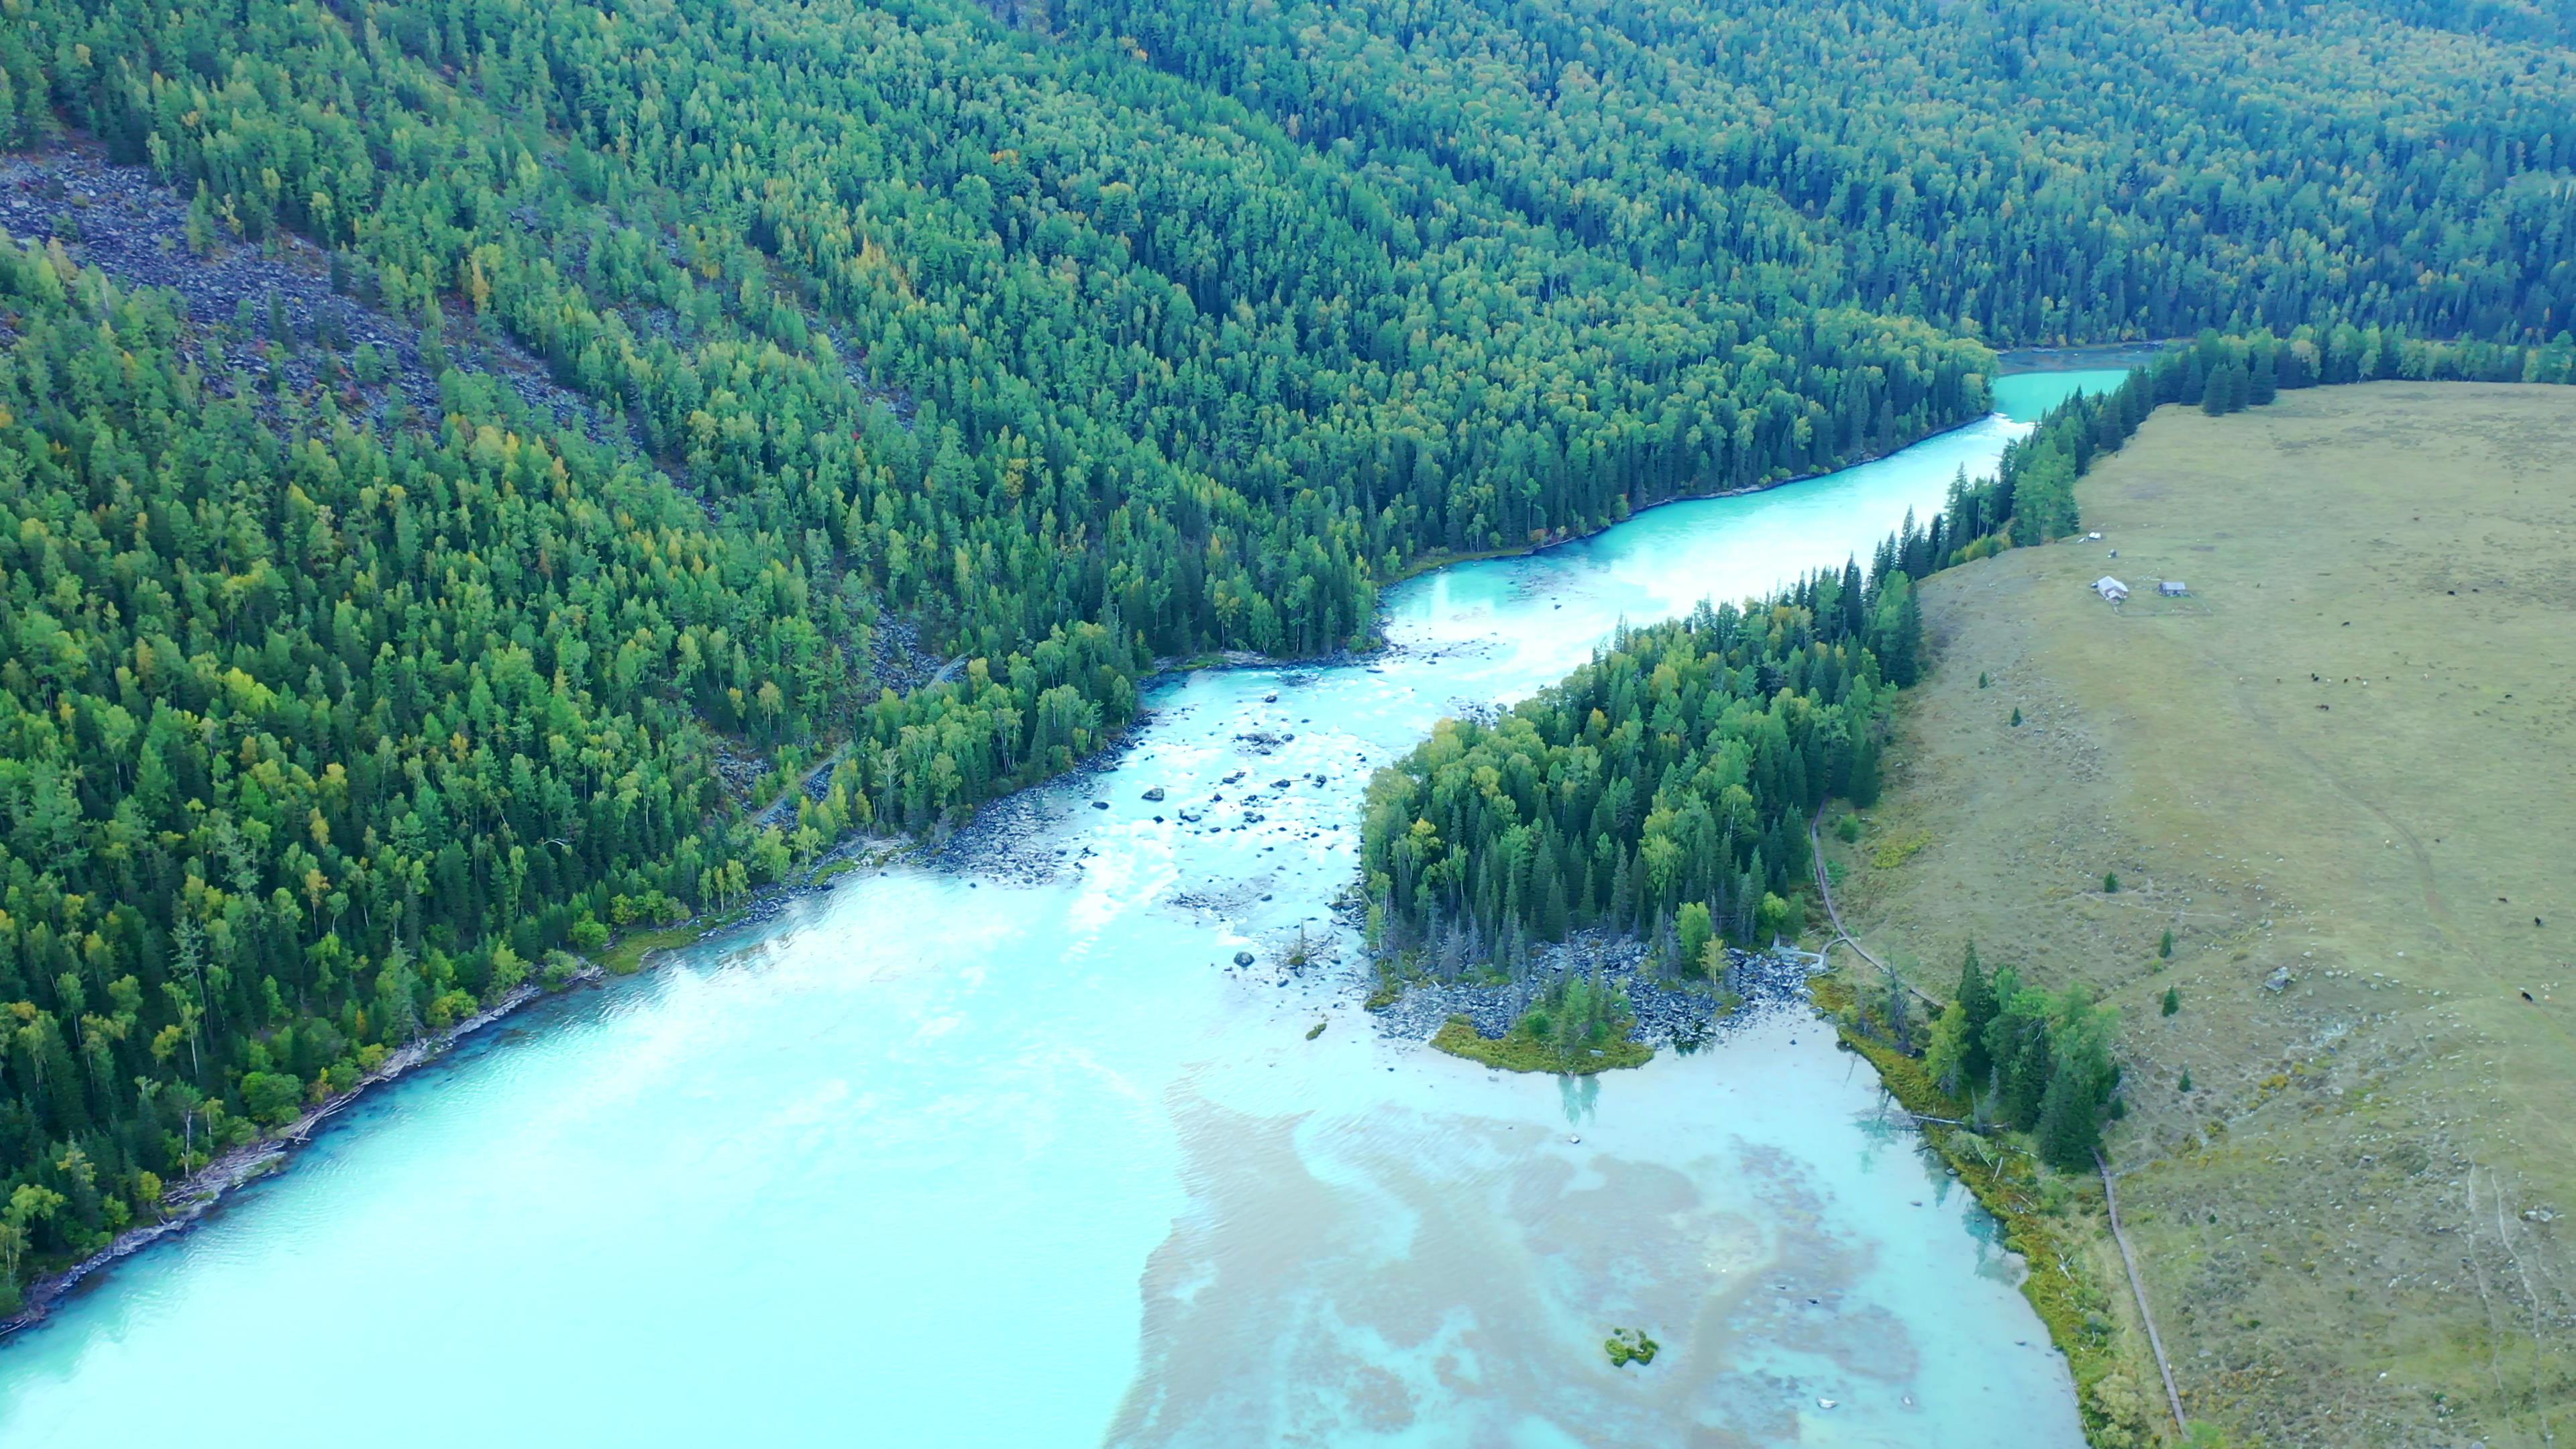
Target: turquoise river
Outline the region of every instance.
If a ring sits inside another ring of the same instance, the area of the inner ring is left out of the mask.
[[[1384,655],[1334,667],[1208,671],[1164,682],[1130,748],[1105,770],[1013,799],[978,866],[859,874],[645,975],[545,1002],[341,1115],[309,1148],[191,1232],[141,1253],[0,1351],[0,1445],[227,1448],[343,1438],[377,1449],[456,1445],[1314,1446],[2081,1445],[2072,1388],[1990,1223],[1889,1110],[1868,1068],[1804,1013],[1777,1013],[1707,1050],[1582,1083],[1490,1071],[1372,1031],[1353,968],[1283,970],[1295,937],[1346,950],[1328,905],[1350,879],[1365,777],[1450,711],[1524,696],[1565,673],[1614,628],[1749,594],[1870,547],[1911,509],[1928,518],[1960,466],[1980,474],[2046,404],[2116,372],[2008,377],[1997,415],[1877,462],[1756,495],[1674,504],[1543,555],[1451,567],[1390,591]],[[1641,1325],[1665,1346],[1650,1368],[1612,1368],[1602,1338]]]

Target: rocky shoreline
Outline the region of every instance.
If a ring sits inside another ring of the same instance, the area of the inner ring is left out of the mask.
[[[124,1259],[161,1240],[178,1235],[205,1218],[234,1191],[279,1169],[293,1150],[306,1145],[327,1122],[364,1095],[446,1054],[451,1048],[553,992],[523,983],[483,1010],[442,1031],[423,1036],[393,1053],[349,1090],[333,1095],[275,1134],[226,1151],[166,1192],[160,1220],[128,1229],[97,1252],[66,1269],[30,1284],[20,1309],[0,1321],[0,1339],[42,1321],[69,1294]],[[606,973],[593,964],[569,976],[556,991],[598,982]]]
[[[484,1009],[442,1031],[427,1034],[391,1054],[347,1091],[336,1094],[273,1134],[226,1151],[166,1191],[159,1220],[125,1230],[104,1247],[66,1269],[30,1283],[19,1310],[0,1319],[0,1341],[43,1320],[68,1296],[134,1253],[198,1225],[239,1189],[279,1170],[327,1124],[358,1099],[443,1056],[463,1042],[542,999],[607,981],[609,972],[593,962],[572,973],[552,989],[524,982]],[[794,880],[757,891],[743,909],[716,921],[701,917],[678,923],[674,930],[702,927],[698,939],[771,921],[796,901],[828,887],[842,862],[855,869],[880,869],[909,852],[912,842],[880,836],[854,836],[820,857]]]
[[[1555,980],[1570,972],[1589,973],[1603,984],[1625,988],[1635,1013],[1634,1039],[1654,1048],[1693,1050],[1783,1005],[1805,1003],[1808,978],[1821,968],[1820,957],[1786,948],[1752,952],[1728,949],[1730,964],[1721,983],[1673,982],[1653,969],[1645,942],[1594,931],[1539,949],[1525,980],[1509,983],[1418,983],[1407,986],[1393,1003],[1372,1009],[1381,1036],[1425,1042],[1453,1017],[1463,1017],[1488,1039],[1502,1038]]]

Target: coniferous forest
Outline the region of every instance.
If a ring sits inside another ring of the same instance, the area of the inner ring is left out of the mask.
[[[565,971],[616,928],[725,909],[857,830],[922,831],[1071,765],[1118,734],[1157,663],[1231,649],[1304,656],[1369,642],[1379,585],[1426,562],[1595,530],[1661,499],[1774,483],[1876,455],[1985,413],[1999,345],[2208,335],[2108,399],[2071,403],[1929,525],[1777,599],[1626,634],[1585,671],[1493,726],[1448,727],[1371,799],[1381,931],[1440,952],[1608,924],[1702,944],[1778,921],[1807,869],[1804,821],[1825,794],[1866,795],[1885,698],[1920,666],[1909,581],[1962,555],[2073,528],[2072,479],[2162,400],[2230,410],[2291,387],[2385,376],[2567,377],[2576,273],[2570,37],[2538,11],[2436,0],[2347,7],[1842,3],[1733,12],[1685,3],[1067,4],[995,13],[960,0],[315,3],[16,0],[0,33],[0,144],[144,167],[188,209],[180,264],[321,257],[335,302],[401,339],[424,400],[386,406],[387,351],[271,306],[213,320],[87,256],[77,222],[0,244],[0,1292],[152,1216],[165,1186],[452,1023]],[[907,649],[950,668],[887,671]]]

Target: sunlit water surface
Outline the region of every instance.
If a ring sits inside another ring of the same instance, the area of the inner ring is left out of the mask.
[[[198,1449],[349,1434],[370,1444],[1332,1445],[2080,1444],[2071,1388],[1988,1222],[1885,1110],[1873,1077],[1803,1013],[1778,1016],[1703,1052],[1584,1082],[1501,1074],[1374,1034],[1342,972],[1283,983],[1277,961],[1298,930],[1337,944],[1326,903],[1350,879],[1364,778],[1456,705],[1518,698],[1564,674],[1623,619],[1646,623],[1868,551],[1910,508],[1928,518],[1960,465],[1978,474],[2047,402],[2116,372],[2007,378],[1999,416],[1866,466],[1759,495],[1672,505],[1543,556],[1450,568],[1392,592],[1387,655],[1356,666],[1204,673],[1160,686],[1136,744],[1109,771],[1024,798],[1017,870],[955,874],[913,867],[853,880],[653,974],[548,1003],[352,1110],[281,1174],[0,1349],[0,1445],[131,1445],[177,1435]],[[1665,1346],[1651,1368],[1613,1369],[1600,1342],[1633,1324]],[[1267,755],[1238,735],[1294,735]]]

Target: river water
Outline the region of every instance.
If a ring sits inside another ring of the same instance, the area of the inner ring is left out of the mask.
[[[1339,668],[1213,671],[1160,685],[1136,744],[1107,771],[1020,796],[1006,847],[961,870],[909,866],[843,883],[650,975],[550,1002],[351,1110],[281,1173],[0,1349],[0,1445],[123,1446],[176,1435],[200,1449],[347,1434],[380,1449],[417,1445],[2029,1445],[2080,1445],[2072,1388],[1988,1220],[1885,1110],[1873,1076],[1804,1011],[1777,1012],[1704,1051],[1585,1081],[1503,1074],[1373,1034],[1347,972],[1281,965],[1302,931],[1320,956],[1342,945],[1327,906],[1351,876],[1365,776],[1458,706],[1518,698],[1563,675],[1622,619],[1645,623],[1867,551],[1911,508],[1928,518],[1960,465],[1979,474],[2047,403],[2116,372],[2008,377],[1997,416],[1875,463],[1758,495],[1671,505],[1542,556],[1451,567],[1390,592],[1385,656]],[[1650,1368],[1612,1369],[1600,1342],[1616,1326],[1642,1326],[1664,1345]]]

